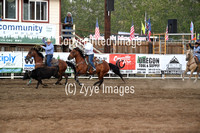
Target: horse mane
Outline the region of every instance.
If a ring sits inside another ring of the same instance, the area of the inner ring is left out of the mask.
[[[186,50],[186,52],[190,52],[193,56],[193,49],[188,49],[190,50]]]
[[[40,52],[39,51],[37,48],[31,48],[31,50],[35,50],[39,57],[40,56],[43,60],[44,57],[42,53]]]
[[[80,53],[81,57],[85,58],[85,57],[82,50],[80,48],[77,47],[73,49],[77,51]]]

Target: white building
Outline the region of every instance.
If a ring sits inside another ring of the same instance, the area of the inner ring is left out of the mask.
[[[60,43],[61,27],[61,0],[0,0],[0,14],[2,17],[2,21],[0,21],[0,46],[2,51],[6,50],[6,51],[13,47],[17,50],[25,50],[26,47],[35,45],[36,44],[42,44],[41,40],[43,37],[50,38],[55,45],[59,45]]]

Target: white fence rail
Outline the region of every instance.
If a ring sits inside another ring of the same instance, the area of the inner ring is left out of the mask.
[[[140,54],[95,54],[96,57],[104,60],[110,63],[117,65],[120,69],[125,78],[182,78],[182,74],[186,67],[185,55],[180,54],[172,55]],[[16,76],[20,74],[14,74],[17,73],[22,73],[26,70],[30,70],[34,69],[34,63],[33,59],[30,61],[25,61],[25,58],[28,52],[1,52],[0,55],[0,78],[20,78],[23,76]],[[54,52],[54,58],[61,59],[66,61],[68,57],[69,53]],[[109,72],[109,74],[104,78],[118,78],[111,72]],[[66,73],[73,73],[73,72],[69,67],[66,71]],[[5,76],[4,72],[5,73],[10,73],[10,75],[9,76]],[[93,78],[97,78],[95,75]]]

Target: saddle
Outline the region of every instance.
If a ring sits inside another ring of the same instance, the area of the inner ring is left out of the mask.
[[[102,64],[104,62],[102,60],[97,58],[98,57],[94,57],[93,60],[94,65]],[[89,73],[89,71],[92,67],[91,64],[89,64],[88,56],[86,54],[85,58],[86,56],[85,61],[88,67],[87,69],[87,73]]]
[[[99,65],[97,64],[102,64],[103,63],[102,59],[99,58],[99,59],[96,57],[93,58],[93,63]],[[89,62],[87,54],[85,60],[85,61],[88,66],[89,64]]]
[[[98,65],[98,64],[102,64],[103,62],[104,61],[100,58],[94,57],[94,63]]]
[[[59,64],[59,63],[58,59],[52,58],[51,63],[52,66],[58,66]]]
[[[52,58],[51,63],[52,66],[58,66],[59,64],[59,63],[58,59],[54,58]],[[47,59],[45,55],[44,62],[47,67]]]

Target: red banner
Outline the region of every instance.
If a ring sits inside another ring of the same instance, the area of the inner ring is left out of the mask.
[[[136,55],[134,54],[110,54],[109,57],[109,62],[116,65],[122,70],[136,70]]]

